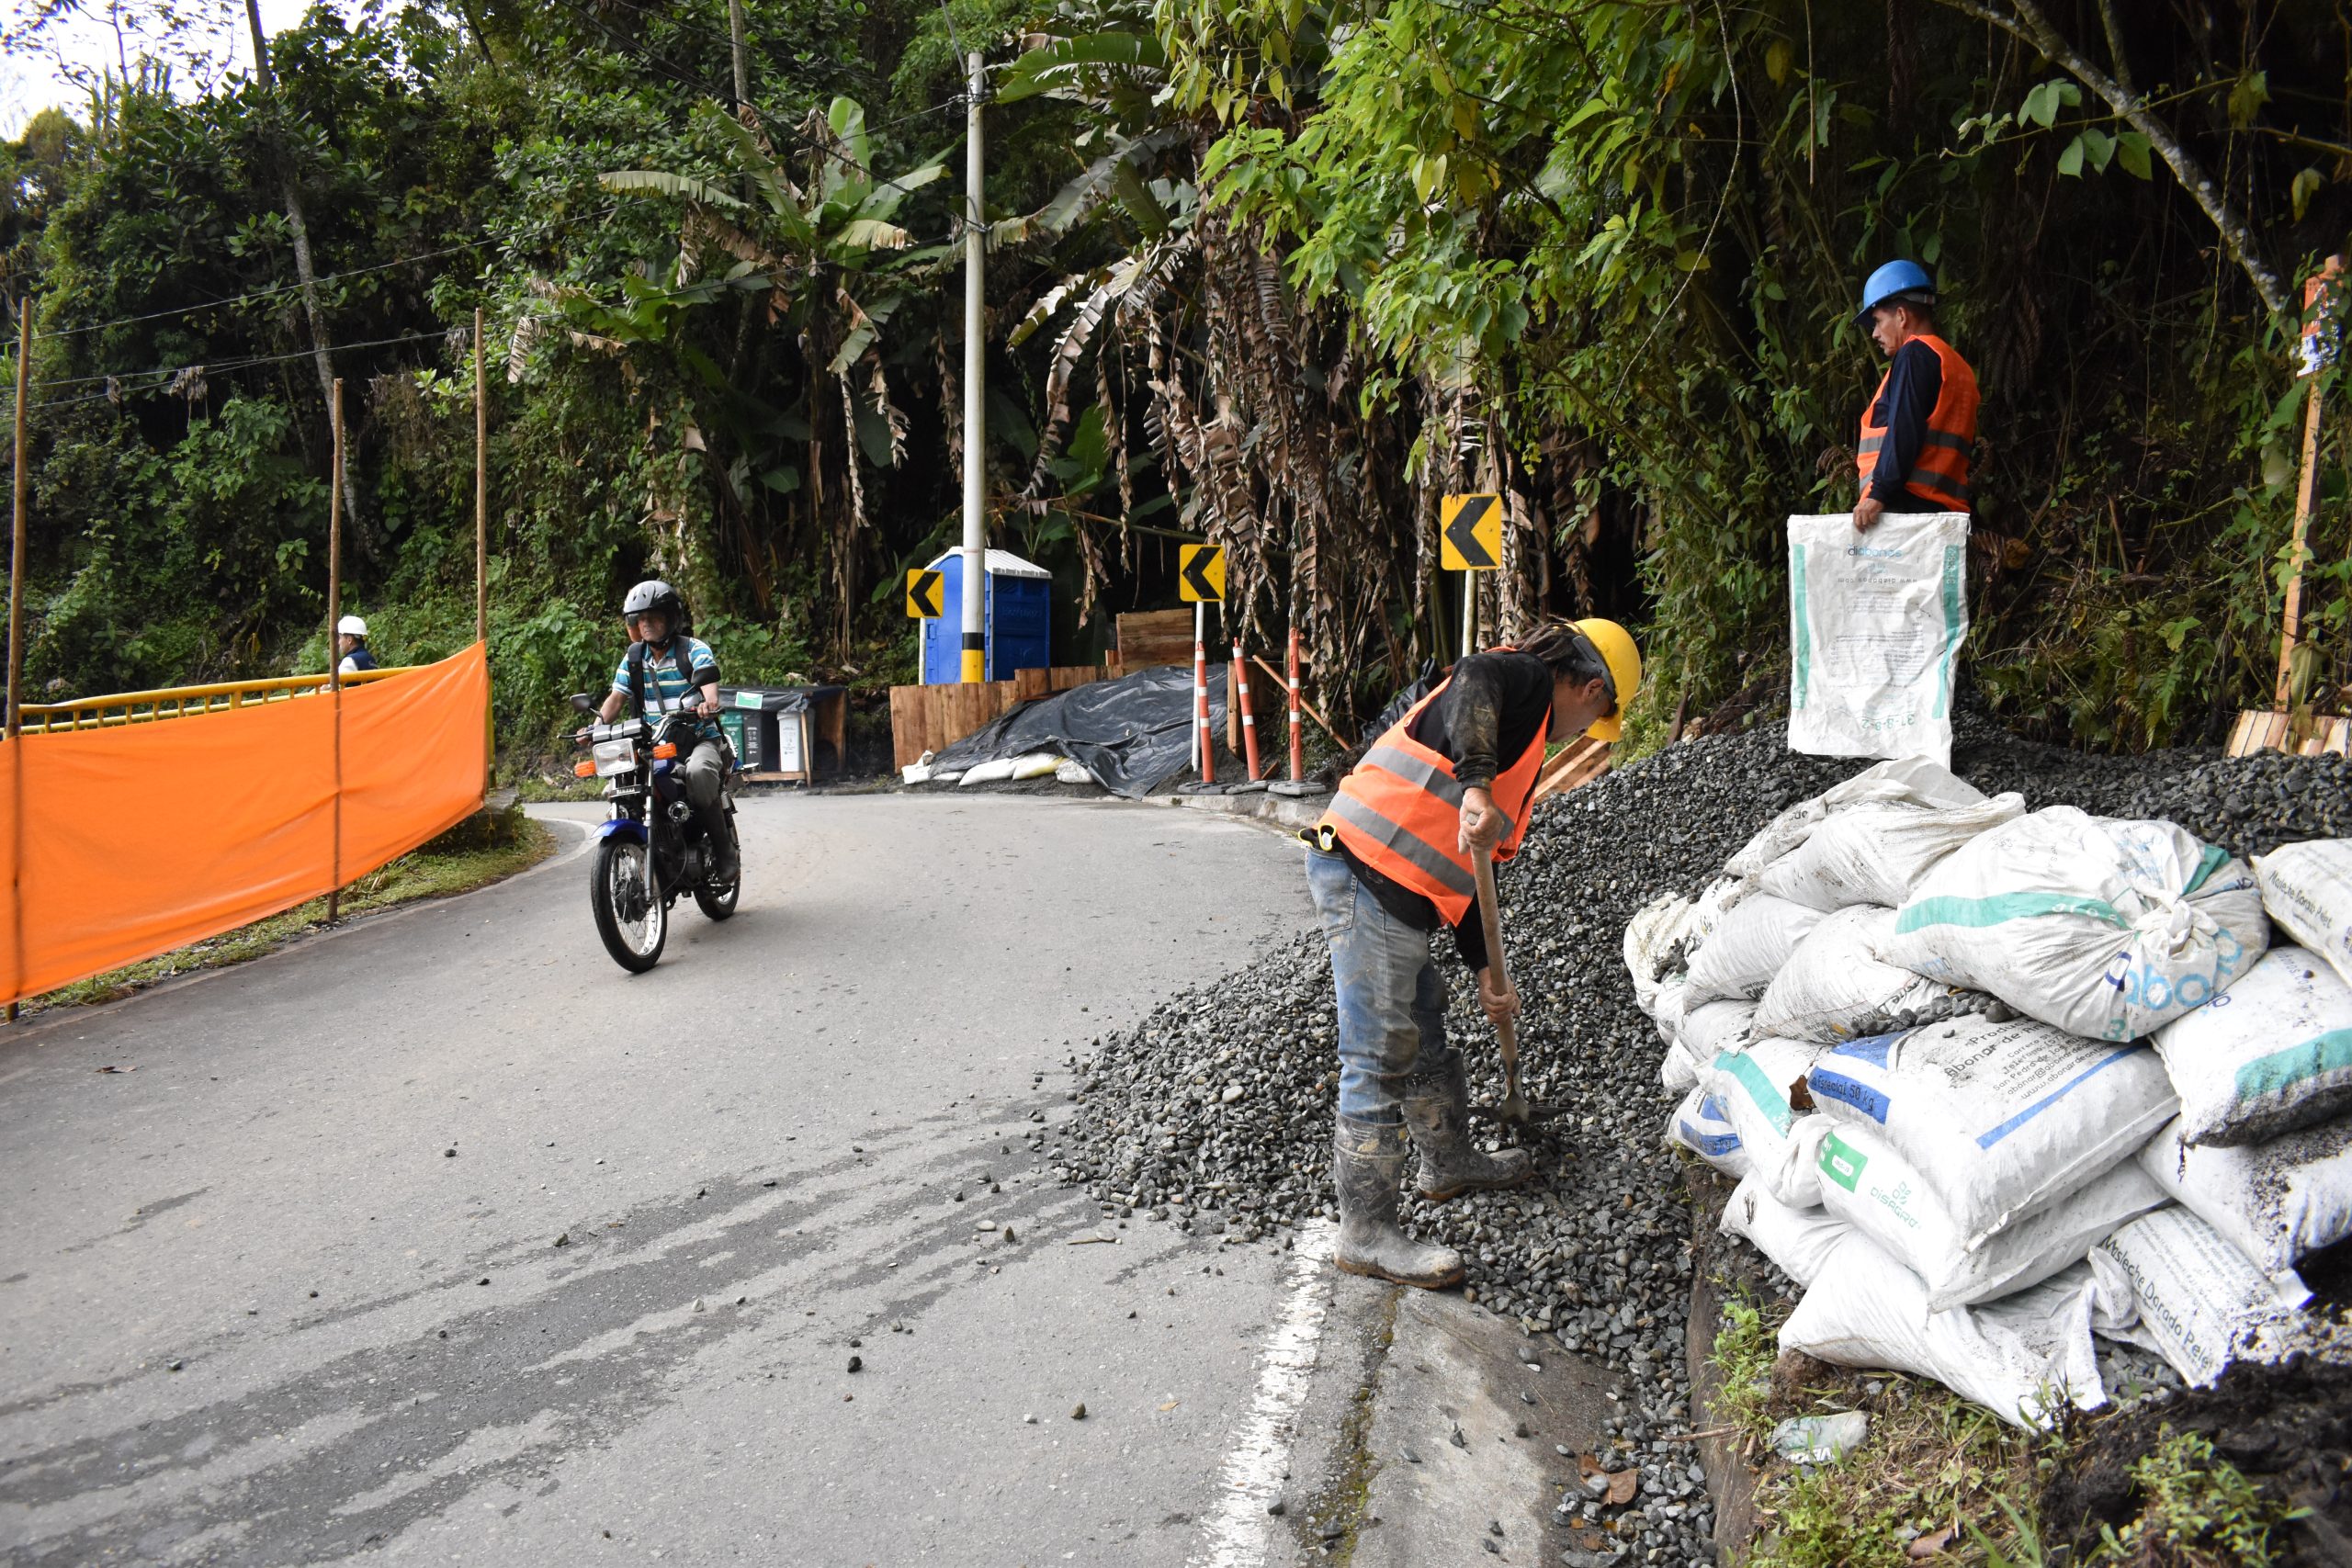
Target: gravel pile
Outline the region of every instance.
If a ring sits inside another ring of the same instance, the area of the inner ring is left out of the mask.
[[[1632,1562],[1711,1561],[1712,1519],[1691,1447],[1684,1334],[1690,1287],[1690,1216],[1675,1156],[1658,1135],[1674,1100],[1657,1083],[1662,1042],[1636,1007],[1621,953],[1627,918],[1664,890],[1694,893],[1778,811],[1860,771],[1863,762],[1791,755],[1778,726],[1669,748],[1541,810],[1519,857],[1500,873],[1508,952],[1525,1005],[1521,1037],[1526,1092],[1566,1113],[1520,1136],[1535,1154],[1539,1179],[1518,1191],[1469,1197],[1433,1210],[1408,1200],[1408,1226],[1464,1253],[1471,1299],[1632,1378],[1639,1395],[1611,1425],[1620,1461],[1638,1460],[1644,1485],[1623,1509],[1577,1502],[1579,1516],[1612,1525]],[[1328,1168],[1336,1070],[1334,1006],[1327,954],[1318,936],[1282,944],[1240,973],[1168,1000],[1131,1031],[1101,1038],[1078,1067],[1079,1108],[1036,1151],[1106,1205],[1244,1242],[1332,1208]],[[2352,836],[2352,775],[2342,758],[2226,761],[2209,751],[2094,758],[2017,740],[1982,718],[1962,718],[1952,768],[1984,792],[2021,791],[2030,807],[2068,803],[2101,816],[2166,817],[2241,855],[2303,838]],[[1491,1034],[1443,938],[1453,995],[1448,1032],[1472,1061],[1473,1102],[1500,1100]]]

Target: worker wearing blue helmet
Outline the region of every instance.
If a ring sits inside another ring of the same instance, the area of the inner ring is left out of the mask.
[[[1923,266],[1898,259],[1871,273],[1856,319],[1891,362],[1863,414],[1856,454],[1861,490],[1852,514],[1856,529],[1868,530],[1887,512],[1967,512],[1972,510],[1971,457],[1976,436],[1979,391],[1973,369],[1938,332],[1935,284]]]

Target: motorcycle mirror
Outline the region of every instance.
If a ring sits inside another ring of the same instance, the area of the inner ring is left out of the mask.
[[[576,693],[570,695],[568,700],[573,708],[584,714],[595,712],[598,705],[589,694]]]

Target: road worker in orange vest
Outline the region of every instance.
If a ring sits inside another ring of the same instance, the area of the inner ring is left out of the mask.
[[[1969,512],[1972,508],[1970,464],[1977,432],[1978,388],[1973,369],[1938,333],[1935,286],[1925,269],[1910,261],[1894,261],[1877,268],[1865,285],[1862,308],[1856,318],[1891,363],[1862,417],[1856,455],[1862,491],[1852,513],[1855,528],[1867,532],[1888,512]]]
[[[1631,636],[1611,620],[1547,624],[1516,644],[1462,659],[1445,681],[1371,744],[1307,840],[1308,886],[1331,952],[1338,1011],[1339,1087],[1333,1168],[1341,1220],[1336,1259],[1341,1270],[1435,1290],[1462,1281],[1464,1266],[1454,1249],[1416,1242],[1398,1224],[1401,1179],[1408,1153],[1419,1149],[1418,1190],[1430,1202],[1523,1182],[1532,1171],[1525,1151],[1484,1152],[1469,1140],[1463,1057],[1444,1040],[1445,986],[1431,953],[1436,928],[1449,926],[1487,1013],[1498,1021],[1516,1015],[1520,998],[1487,959],[1476,897],[1474,846],[1507,862],[1520,847],[1546,747],[1584,736],[1612,742],[1641,681],[1641,657]]]

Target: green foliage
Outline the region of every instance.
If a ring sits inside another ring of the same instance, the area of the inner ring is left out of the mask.
[[[1089,658],[1108,609],[1170,603],[1172,535],[1232,544],[1247,615],[1300,616],[1342,728],[1451,637],[1449,585],[1419,558],[1433,490],[1496,484],[1514,496],[1512,614],[1609,612],[1640,626],[1655,676],[1631,722],[1643,744],[1736,694],[1768,700],[1786,653],[1781,518],[1850,503],[1856,419],[1881,367],[1849,319],[1858,278],[1890,255],[1916,257],[1943,280],[1944,326],[1984,383],[1971,670],[1996,705],[2044,733],[2111,748],[2216,738],[2237,706],[2268,705],[2308,396],[2248,268],[2291,276],[2345,243],[2352,190],[2316,151],[2346,145],[2345,39],[2313,14],[2212,38],[2154,14],[2132,31],[2134,79],[2163,84],[2126,119],[2088,80],[1933,0],[1893,31],[1867,0],[1694,7],[1607,0],[1560,12],[1521,0],[747,0],[752,103],[737,107],[721,13],[660,1],[620,7],[319,9],[274,41],[275,90],[241,76],[176,96],[153,64],[99,86],[85,123],[45,114],[1,152],[0,247],[37,320],[28,665],[38,695],[260,673],[324,658],[327,431],[286,196],[300,194],[348,415],[352,494],[342,589],[391,658],[440,657],[473,636],[473,310],[488,316],[492,646],[501,733],[534,747],[618,652],[612,609],[628,582],[656,570],[682,584],[731,671],[882,680],[912,668],[892,584],[952,534],[958,496],[960,50],[989,54],[989,441],[978,457],[1000,537],[1057,574],[1058,660]],[[2352,684],[2352,468],[2335,433],[2323,441],[2294,699],[2324,711]],[[2200,160],[2265,254],[2239,268],[2182,183],[2178,159]],[[2082,55],[2118,69],[2098,29],[2062,17]]]
[[[2268,1567],[2275,1560],[2269,1537],[2285,1517],[2285,1510],[2261,1495],[2243,1473],[2217,1453],[2210,1440],[2195,1433],[2173,1433],[2169,1429],[2157,1449],[2134,1462],[2132,1478],[2143,1500],[2142,1514],[2120,1533],[2103,1528],[2098,1562],[2180,1564],[2183,1568]]]

